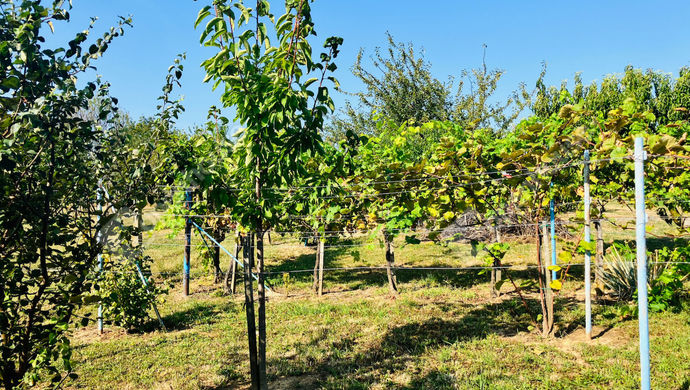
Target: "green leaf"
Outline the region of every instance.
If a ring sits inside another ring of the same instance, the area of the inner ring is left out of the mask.
[[[572,256],[571,252],[562,252],[558,253],[558,259],[563,263],[569,264],[572,260]]]
[[[211,14],[210,10],[212,6],[208,5],[207,5],[201,9],[199,13],[194,25],[195,30],[203,20]]]
[[[596,243],[594,242],[590,242],[582,241],[580,244],[580,246],[583,250],[591,252],[594,252],[596,249]]]
[[[500,291],[500,290],[502,286],[505,282],[505,279],[501,280],[499,280],[499,281],[495,283],[494,288],[496,291]]]

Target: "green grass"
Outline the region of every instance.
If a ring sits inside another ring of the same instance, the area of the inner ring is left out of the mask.
[[[595,335],[602,334],[591,342],[584,341],[582,327],[584,313],[580,304],[564,297],[557,302],[559,337],[546,341],[528,330],[530,323],[523,307],[511,296],[491,301],[468,295],[465,289],[454,290],[444,287],[417,289],[410,285],[402,285],[403,293],[396,299],[386,296],[384,287],[328,295],[321,298],[276,298],[268,304],[269,377],[274,388],[411,388],[636,388],[638,377],[636,321],[620,321],[609,307],[597,307]],[[92,329],[77,331],[75,357],[80,378],[68,386],[90,388],[164,388],[187,389],[244,387],[248,379],[244,314],[242,301],[199,292],[186,300],[175,292],[163,308],[164,319],[171,329],[168,333],[153,331],[141,334],[127,334],[112,328],[100,339]],[[655,388],[686,388],[690,377],[690,307],[678,313],[651,315],[653,384]],[[469,288],[478,295],[486,294],[485,284]]]
[[[311,273],[272,276],[270,280],[280,295],[271,297],[267,306],[268,336],[268,373],[271,388],[340,389],[503,389],[638,388],[637,321],[620,319],[615,306],[594,305],[595,340],[585,341],[581,267],[573,267],[570,278],[556,301],[556,338],[544,339],[530,329],[530,317],[508,283],[504,284],[502,297],[490,299],[488,277],[473,271],[398,271],[401,294],[396,298],[388,293],[385,272],[326,272],[324,297],[317,297],[311,291]],[[199,389],[248,388],[249,374],[243,298],[225,297],[197,256],[193,258],[192,296],[182,298],[177,274],[162,280],[176,284],[160,308],[169,332],[158,331],[154,320],[143,333],[131,334],[110,326],[102,337],[92,327],[74,332],[77,380],[66,383],[66,388],[123,389]],[[652,388],[686,389],[690,387],[690,303],[686,300],[683,308],[675,313],[651,314]],[[408,266],[463,266],[483,264],[481,258],[472,256],[469,244],[450,244],[446,249],[430,243],[404,246],[397,242],[396,263]],[[266,247],[269,272],[313,268],[314,249],[285,238],[273,237],[273,245]],[[382,266],[384,250],[378,244],[327,249],[325,267]],[[150,247],[147,253],[155,259],[154,272],[179,272],[182,260],[181,247]],[[523,243],[513,245],[505,263],[517,265],[533,264],[534,245]],[[512,270],[511,275],[518,281],[534,278],[534,270]],[[525,291],[531,311],[538,313],[537,290]],[[151,232],[150,242],[176,242],[163,232]],[[627,232],[609,232],[606,240],[624,239]],[[352,245],[366,244],[366,237],[346,241]],[[223,267],[227,267],[227,256],[223,256]]]

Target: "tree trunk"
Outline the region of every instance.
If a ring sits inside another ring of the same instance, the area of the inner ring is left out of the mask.
[[[247,234],[246,241],[244,247],[244,276],[245,306],[247,322],[247,332],[249,348],[250,366],[252,388],[256,390],[260,388],[257,351],[256,330],[256,326],[254,308],[253,281],[251,274],[253,266],[253,234]]]
[[[136,212],[137,234],[137,245],[138,247],[142,247],[143,243],[143,209],[136,208]]]
[[[492,268],[491,273],[491,285],[492,297],[500,297],[500,290],[496,289],[496,285],[502,278],[502,273],[500,268]],[[501,237],[499,228],[496,226],[494,226],[495,236],[496,243],[501,243]],[[501,267],[501,262],[497,259],[493,259],[493,267]]]
[[[220,265],[220,247],[217,245],[214,246],[213,259],[213,264],[215,276],[214,277],[214,284],[220,283],[222,278],[222,271]]]
[[[268,389],[267,379],[266,354],[266,345],[267,341],[266,332],[266,296],[264,274],[264,250],[263,246],[264,234],[263,207],[260,207],[260,213],[255,220],[257,265],[259,306],[258,325],[259,330],[258,350],[259,354],[258,358],[259,380],[260,389],[264,390]],[[256,172],[255,183],[255,195],[258,204],[261,204],[262,196],[262,174],[263,174],[260,157],[257,157],[255,163]]]
[[[236,292],[237,267],[238,265],[236,261],[233,261],[231,268],[231,293],[234,295]],[[244,239],[242,235],[240,234],[237,239],[235,251],[235,258],[239,259],[240,252],[242,248],[242,243]]]
[[[235,258],[230,261],[229,269],[225,276],[224,287],[226,294],[230,294],[234,295],[236,291],[236,278],[237,262],[234,260],[239,259],[242,246],[242,241],[243,239],[241,235],[236,235],[235,250],[234,252]]]
[[[594,226],[596,233],[596,242],[595,265],[595,286],[598,286],[602,283],[599,279],[599,275],[603,268],[604,246],[603,230],[600,216],[600,219],[594,222]],[[599,289],[595,289],[598,295]]]
[[[320,246],[317,246],[315,254],[315,263],[313,275],[313,283],[312,288],[314,292],[318,293],[319,274],[320,256]],[[307,242],[307,238],[305,238],[305,247]]]
[[[394,265],[395,260],[394,255],[394,248],[392,242],[392,236],[385,232],[384,232],[386,264],[387,275],[389,284],[389,288],[392,293],[398,295],[397,283],[397,279],[395,274]]]
[[[325,239],[321,236],[319,238],[318,249],[319,273],[318,292],[319,297],[323,295],[323,279],[324,271],[325,249]]]
[[[264,271],[264,259],[263,236],[263,232],[261,231],[257,233],[256,245],[257,263],[258,285],[259,307],[259,317],[258,322],[259,338],[258,342],[259,356],[258,363],[261,389],[268,389],[266,377],[266,299]]]

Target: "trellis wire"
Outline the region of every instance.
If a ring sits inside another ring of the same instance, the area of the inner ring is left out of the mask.
[[[557,171],[577,166],[583,165],[585,161],[575,161],[556,166],[547,166],[539,168],[527,168],[511,170],[499,170],[460,175],[441,176],[443,177],[432,176],[420,178],[392,180],[364,183],[368,185],[425,181],[438,181],[451,179],[455,177],[482,176],[486,176],[498,174],[502,177],[489,179],[447,186],[443,188],[456,188],[470,186],[480,184],[484,184],[488,182],[510,180],[517,177],[544,174],[548,172]],[[268,191],[293,192],[297,190],[311,190],[323,188],[327,188],[329,186],[319,185],[317,186],[300,186],[284,188],[264,187],[261,190]],[[614,157],[591,160],[590,163],[594,164],[599,162],[632,159],[632,156],[622,156],[618,157]],[[368,194],[362,193],[358,195],[374,195],[379,196],[399,194],[407,192],[394,192],[374,194]],[[249,189],[227,187],[225,190],[232,192],[245,191],[249,191]],[[344,183],[336,187],[341,188],[350,188],[359,186],[359,184],[352,184]],[[330,199],[339,198],[342,196],[322,196],[317,199]],[[508,175],[509,172],[522,172],[516,175]],[[344,195],[341,197],[353,197],[357,195]],[[188,187],[182,186],[174,186],[178,188]],[[418,190],[408,192],[420,192]],[[191,188],[201,188],[197,186]],[[162,187],[167,189],[167,186]]]
[[[541,268],[537,265],[524,264],[526,265],[479,266],[449,267],[435,267],[431,266],[427,267],[422,266],[418,267],[393,266],[392,269],[406,271],[461,271],[484,270],[498,269],[509,270],[527,270]],[[380,266],[363,266],[359,267],[338,267],[324,268],[324,271],[369,271],[386,270],[388,267]],[[313,273],[313,268],[308,269],[287,270],[275,271],[266,271],[261,274],[265,275],[277,275],[289,273]],[[182,273],[170,271],[171,272],[144,272],[143,274],[148,277],[165,276],[178,276]],[[674,261],[664,261],[662,262],[650,262],[647,264],[679,264],[688,265],[690,262]],[[214,276],[213,272],[210,271],[206,272],[199,272],[190,274],[190,276]],[[105,270],[102,272],[117,274],[122,274],[137,273],[134,271],[121,271]],[[569,263],[565,264],[558,264],[561,268],[577,266],[584,266],[584,263]],[[637,261],[625,261],[620,263],[635,265]]]

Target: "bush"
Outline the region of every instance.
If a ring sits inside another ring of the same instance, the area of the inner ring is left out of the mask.
[[[143,275],[150,275],[150,268],[151,258],[147,256],[137,256],[125,258],[112,256],[105,258],[104,270],[98,278],[96,285],[96,294],[102,303],[104,321],[123,327],[129,331],[139,331],[151,318],[149,314],[152,306],[161,294],[167,293],[166,289],[155,286],[150,277],[146,277],[147,287],[143,284],[136,267],[137,262],[139,264]]]
[[[647,282],[648,290],[649,309],[653,311],[664,311],[679,305],[684,280],[688,274],[686,267],[681,264],[672,264],[687,259],[688,250],[684,247],[672,249],[664,248],[647,254],[647,260],[648,278]],[[604,284],[610,295],[620,301],[628,301],[637,300],[637,271],[635,253],[634,249],[624,244],[615,244],[605,258],[604,267],[596,271],[598,277]]]

